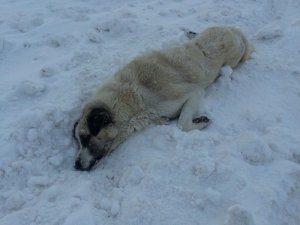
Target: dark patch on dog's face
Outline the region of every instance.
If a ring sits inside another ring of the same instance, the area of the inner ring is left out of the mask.
[[[89,147],[90,137],[92,136],[88,135],[80,135],[79,138],[80,138],[80,142],[83,148],[84,147],[86,148]]]
[[[99,133],[100,129],[106,126],[111,123],[112,123],[112,119],[109,112],[106,110],[102,108],[94,108],[89,114],[87,118],[87,122],[89,130],[91,134],[91,135],[95,136]]]
[[[78,143],[80,148],[75,164],[75,168],[79,170],[90,170],[97,162],[108,154],[112,145],[113,141],[117,134],[117,128],[114,123],[110,111],[105,108],[96,107],[94,108],[86,108],[83,113],[79,121],[74,124],[73,133],[74,137]]]

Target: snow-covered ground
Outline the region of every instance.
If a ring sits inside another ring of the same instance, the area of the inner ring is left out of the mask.
[[[300,16],[300,0],[257,0],[253,1],[235,0],[151,0],[51,0],[47,1],[31,0],[0,0],[0,159],[0,225],[9,225],[186,225],[300,225]],[[71,135],[72,126],[95,87],[135,56],[146,51],[177,45],[186,41],[185,30],[200,31],[212,25],[235,26],[241,28],[257,49],[251,59],[234,70],[231,76],[222,76],[207,92],[204,103],[206,112],[214,122],[205,130],[186,133],[178,129],[175,122],[168,126],[153,126],[134,135],[91,172],[74,171],[73,166],[77,147]]]

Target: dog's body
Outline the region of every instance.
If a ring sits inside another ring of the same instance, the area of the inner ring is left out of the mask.
[[[115,74],[113,78],[102,86],[96,93],[91,102],[87,104],[75,130],[75,135],[79,142],[81,147],[75,167],[84,170],[89,170],[95,163],[99,159],[111,152],[133,132],[144,128],[151,124],[165,124],[169,118],[178,118],[178,125],[182,130],[187,131],[194,129],[201,129],[209,123],[209,119],[203,116],[195,118],[204,90],[217,79],[222,66],[227,65],[233,68],[250,57],[253,48],[242,33],[237,28],[228,28],[214,27],[206,30],[182,46],[162,51],[157,51],[137,57],[131,62]],[[88,136],[84,147],[81,136]]]

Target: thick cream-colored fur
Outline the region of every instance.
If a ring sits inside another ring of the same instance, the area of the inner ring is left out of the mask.
[[[127,65],[120,70],[107,82],[99,88],[90,103],[86,106],[82,117],[84,118],[93,108],[100,107],[107,107],[112,114],[114,123],[109,129],[113,130],[116,134],[113,139],[110,151],[114,149],[122,142],[133,132],[144,128],[151,124],[161,124],[166,122],[166,118],[175,118],[179,117],[178,126],[185,131],[202,128],[207,124],[203,123],[196,124],[192,121],[196,113],[204,91],[210,85],[217,79],[220,70],[222,66],[227,65],[233,68],[248,59],[253,49],[252,45],[250,44],[240,30],[230,27],[212,27],[197,35],[191,40],[182,46],[160,51],[156,51],[136,57]],[[87,130],[85,120],[79,121],[79,129]],[[104,132],[106,128],[99,132],[99,136]]]

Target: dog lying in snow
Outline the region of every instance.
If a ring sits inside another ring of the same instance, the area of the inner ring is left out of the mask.
[[[233,68],[250,57],[253,48],[241,31],[231,27],[212,27],[199,34],[190,32],[188,36],[191,40],[182,46],[160,51],[155,51],[137,57],[116,73],[114,77],[100,87],[91,100],[84,108],[81,118],[75,123],[73,134],[81,147],[75,163],[75,168],[79,170],[89,170],[102,158],[110,153],[134,132],[142,129],[152,124],[166,124],[169,119],[178,118],[178,127],[184,131],[205,128],[211,121],[205,116],[197,114],[205,89],[215,81],[218,76],[222,66],[227,65]]]

